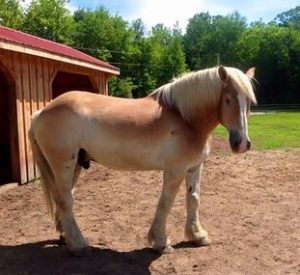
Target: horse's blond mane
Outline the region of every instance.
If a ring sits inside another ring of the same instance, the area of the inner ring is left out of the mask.
[[[176,108],[181,114],[183,118],[189,121],[193,118],[194,114],[203,111],[205,111],[209,108],[216,107],[219,102],[223,83],[218,74],[218,67],[207,69],[187,73],[180,77],[176,78],[171,82],[156,89],[150,96],[154,96],[165,105]],[[256,103],[255,95],[254,94],[251,79],[245,74],[236,68],[226,67],[225,68],[233,82],[240,92],[242,93],[253,102]]]

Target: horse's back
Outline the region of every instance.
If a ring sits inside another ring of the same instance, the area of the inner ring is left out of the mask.
[[[103,121],[110,122],[115,124],[119,122],[122,123],[136,123],[140,124],[145,123],[159,115],[159,109],[160,107],[157,102],[150,97],[146,97],[141,99],[133,99],[121,98],[98,94],[87,92],[73,91],[62,94],[45,107],[43,111],[45,113],[53,112],[54,113],[67,112],[75,114],[81,118],[90,119],[96,119],[99,121]]]

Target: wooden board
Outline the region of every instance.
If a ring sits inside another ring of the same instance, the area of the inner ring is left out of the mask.
[[[34,166],[32,154],[32,150],[28,139],[28,132],[30,127],[31,121],[32,108],[31,104],[30,83],[29,61],[29,57],[26,55],[22,55],[21,59],[22,65],[21,63],[22,71],[22,81],[23,103],[23,112],[24,128],[24,132],[25,146],[27,154],[26,153],[27,171],[27,181],[29,181],[34,178]]]
[[[37,79],[36,60],[34,57],[30,57],[30,55],[28,60],[29,64],[29,69],[30,87],[31,107],[31,117],[38,109],[38,99],[37,101],[38,96],[37,83]],[[37,169],[35,164],[35,160],[33,157],[33,162],[34,178],[37,178]],[[30,123],[31,125],[31,120]]]
[[[20,62],[21,56],[21,54],[15,53],[14,54],[13,61],[13,65],[15,76],[16,101],[18,132],[19,156],[20,166],[20,183],[26,183],[27,181],[27,164],[25,138],[25,133],[24,116],[24,112],[22,87],[22,70]]]

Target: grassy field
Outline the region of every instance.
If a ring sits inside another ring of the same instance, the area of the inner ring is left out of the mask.
[[[252,141],[253,147],[251,147],[255,150],[273,149],[284,148],[300,148],[300,112],[278,112],[280,113],[275,113],[257,114],[251,115],[249,121],[249,135]],[[224,127],[218,126],[213,135],[220,138],[227,138],[227,132]]]

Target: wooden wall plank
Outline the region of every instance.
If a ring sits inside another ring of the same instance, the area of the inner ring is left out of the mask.
[[[38,102],[37,97],[38,99],[37,82],[37,77],[36,62],[36,58],[31,56],[30,55],[28,60],[29,62],[29,69],[30,85],[30,89],[31,109],[31,117],[38,109]],[[36,165],[34,157],[33,160],[34,178],[37,178],[37,170]],[[30,119],[30,123],[31,125],[31,121]]]
[[[97,75],[95,77],[97,80],[99,93],[102,94],[107,95],[108,93],[106,85],[106,81],[105,74],[103,73],[97,73]]]
[[[44,96],[44,86],[43,79],[44,81],[43,74],[43,66],[42,59],[37,57],[36,60],[37,81],[37,93],[38,101],[37,99],[38,109],[40,109],[46,105],[46,100]]]
[[[36,109],[38,110],[45,106],[45,102],[43,96],[43,74],[42,76],[43,70],[42,72],[41,58],[37,57],[34,58],[35,76],[36,95]],[[36,178],[39,178],[40,177],[40,173],[35,162],[35,174]]]
[[[22,80],[23,98],[23,102],[24,110],[23,114],[24,124],[24,135],[26,152],[27,170],[28,174],[27,175],[27,181],[34,179],[34,167],[32,155],[32,151],[28,138],[28,132],[30,127],[32,110],[31,102],[30,85],[29,59],[30,58],[26,55],[22,55],[21,57],[22,65],[21,64],[22,70]]]
[[[101,94],[105,94],[105,92],[103,88],[103,74],[98,74],[98,78],[97,76],[98,80],[99,86],[99,93]]]
[[[24,140],[25,135],[24,114],[23,94],[22,77],[21,56],[22,55],[18,53],[14,53],[13,56],[13,66],[15,74],[16,92],[16,105],[17,113],[18,135],[19,150],[20,172],[20,183],[26,183],[27,181],[27,157],[25,139]]]
[[[108,74],[103,73],[102,76],[102,82],[103,88],[102,88],[104,92],[105,95],[108,95],[108,82],[109,78],[110,78]]]
[[[43,74],[43,93],[44,91],[45,104],[49,103],[51,99],[50,86],[50,78],[49,67],[48,60],[44,59],[42,60]]]

